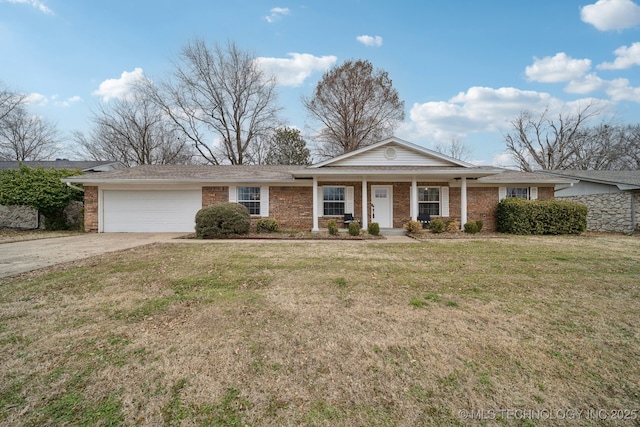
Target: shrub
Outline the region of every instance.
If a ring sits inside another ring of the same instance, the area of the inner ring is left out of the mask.
[[[234,235],[241,235],[248,234],[251,225],[249,212],[246,207],[237,203],[221,203],[219,204],[201,209],[196,215],[196,237],[200,239],[207,238],[213,238],[228,237]]]
[[[45,227],[50,230],[70,228],[63,210],[73,201],[81,201],[83,197],[82,192],[67,186],[62,180],[62,178],[80,175],[82,171],[75,169],[46,169],[41,166],[34,168],[28,167],[21,164],[18,170],[7,170],[0,172],[0,204],[7,205],[23,205],[32,207],[45,216]]]
[[[430,222],[429,227],[432,233],[438,234],[443,232],[445,228],[445,226],[444,222],[440,219],[435,219]]]
[[[348,231],[351,236],[358,236],[360,233],[361,228],[359,222],[355,221],[354,221],[350,223],[349,224]]]
[[[476,223],[478,228],[478,232],[481,232],[483,227],[483,221],[481,220],[477,220],[475,221]]]
[[[454,220],[450,220],[446,222],[446,231],[450,233],[456,233],[460,231],[461,227],[460,222]]]
[[[406,223],[405,223],[403,227],[408,234],[415,234],[419,233],[422,229],[422,223],[418,221],[410,221]]]
[[[272,232],[276,232],[278,229],[278,223],[275,219],[271,218],[263,218],[259,220],[258,220],[256,225],[256,229],[258,233],[263,232],[271,233]]]
[[[478,233],[478,226],[476,222],[474,221],[470,221],[466,223],[465,223],[463,227],[464,227],[464,231],[465,233],[474,234]]]
[[[338,227],[337,222],[333,219],[332,219],[328,221],[327,225],[328,231],[330,235],[336,235],[338,232]]]
[[[519,198],[505,198],[498,204],[497,213],[497,227],[500,232],[515,234],[579,234],[586,230],[587,207],[575,202],[552,200],[527,200]]]
[[[380,234],[380,228],[378,223],[374,222],[373,222],[368,225],[368,232],[370,235],[377,236]]]

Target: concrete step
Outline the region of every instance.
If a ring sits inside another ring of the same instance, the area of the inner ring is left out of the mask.
[[[381,228],[380,231],[380,235],[385,236],[404,236],[406,231],[402,228]]]

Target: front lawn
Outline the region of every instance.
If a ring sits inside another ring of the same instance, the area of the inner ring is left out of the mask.
[[[110,254],[0,281],[0,425],[170,425],[271,426],[567,425],[569,413],[579,425],[637,425],[640,415],[640,243],[638,236],[594,235],[567,237],[534,237],[512,236],[498,239],[430,240],[416,244],[388,244],[375,241],[211,241],[158,244]]]

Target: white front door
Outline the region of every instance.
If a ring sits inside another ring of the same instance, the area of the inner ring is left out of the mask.
[[[393,228],[393,211],[392,186],[371,186],[372,195],[371,200],[372,222],[378,223],[381,228]]]

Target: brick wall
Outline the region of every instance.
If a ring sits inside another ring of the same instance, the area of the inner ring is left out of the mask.
[[[218,203],[227,202],[229,201],[229,190],[227,186],[217,186],[213,187],[202,187],[202,206],[206,207],[214,205]]]
[[[84,226],[85,232],[98,232],[98,187],[94,186],[84,186]]]

